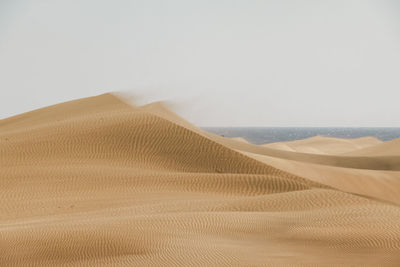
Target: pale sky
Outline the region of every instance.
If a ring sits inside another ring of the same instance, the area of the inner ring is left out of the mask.
[[[81,0],[49,1],[0,0],[0,119],[55,103],[112,91],[124,92],[135,96],[138,104],[167,99],[180,115],[199,126],[389,126],[400,127],[400,2],[395,0],[302,0],[260,0],[224,1],[220,0],[120,1]]]

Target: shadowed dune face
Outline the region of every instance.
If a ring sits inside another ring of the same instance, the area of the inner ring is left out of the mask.
[[[57,265],[120,266],[400,266],[400,201],[397,196],[400,178],[396,170],[382,171],[382,165],[395,170],[397,153],[391,153],[388,159],[380,156],[354,156],[340,155],[330,139],[327,144],[320,140],[302,144],[302,152],[314,150],[323,151],[326,155],[301,153],[251,145],[243,141],[220,137],[201,131],[158,103],[136,108],[110,94],[68,102],[16,116],[0,121],[0,193],[2,200],[0,207],[0,266],[53,266]],[[357,149],[384,145],[375,140],[364,140],[350,147]],[[342,165],[349,159],[354,159],[350,169]],[[328,155],[328,149],[336,152]]]

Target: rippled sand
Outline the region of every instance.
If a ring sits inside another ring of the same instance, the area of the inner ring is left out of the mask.
[[[60,104],[12,117],[0,121],[0,266],[120,266],[400,266],[400,141],[396,140],[384,143],[372,138],[356,139],[337,139],[318,137],[300,141],[260,146],[250,144],[241,139],[231,139],[204,132],[179,117],[158,103],[140,107],[131,106],[110,93]]]

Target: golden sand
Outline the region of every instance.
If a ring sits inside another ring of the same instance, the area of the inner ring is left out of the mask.
[[[400,266],[400,141],[382,142],[373,138],[351,139],[339,139],[316,137],[306,140],[262,146],[253,145],[242,139],[231,139],[204,132],[182,119],[159,103],[138,107],[131,106],[113,95],[107,94],[64,103],[22,114],[0,121],[0,266]]]

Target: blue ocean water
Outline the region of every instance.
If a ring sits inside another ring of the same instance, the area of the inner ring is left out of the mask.
[[[277,142],[290,141],[308,138],[318,135],[330,137],[345,138],[356,138],[368,136],[372,136],[384,141],[388,141],[393,139],[400,138],[400,128],[388,128],[384,127],[376,128],[363,127],[353,128],[342,127],[338,128],[322,127],[204,127],[203,130],[228,137],[242,137],[251,143],[256,144],[263,144]]]

